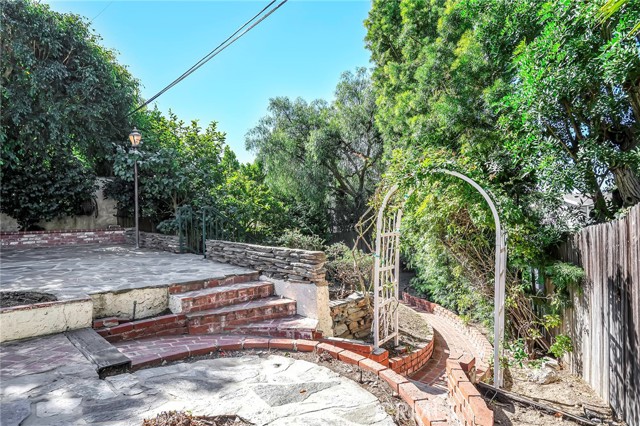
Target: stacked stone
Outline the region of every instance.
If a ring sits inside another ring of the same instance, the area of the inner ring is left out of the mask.
[[[370,335],[373,321],[373,310],[369,303],[372,296],[366,297],[361,293],[354,293],[345,299],[332,301],[330,303],[330,314],[332,318],[334,337],[353,339],[361,339]]]
[[[277,279],[282,279],[294,283],[306,284],[311,283],[322,286],[327,285],[325,265],[327,256],[322,251],[312,251],[279,247],[273,247],[216,240],[206,240],[206,254],[207,258],[215,261],[247,267],[261,271],[264,275]]]
[[[180,251],[179,237],[177,236],[168,235],[153,233],[140,232],[139,237],[139,245],[146,248],[175,253],[179,253]],[[135,229],[129,227],[125,232],[125,236],[127,244],[135,244]]]

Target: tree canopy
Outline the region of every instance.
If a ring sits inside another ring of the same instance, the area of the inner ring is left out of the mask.
[[[83,202],[91,198],[94,187],[94,176],[110,174],[113,141],[120,140],[130,131],[131,120],[126,116],[137,100],[137,83],[123,66],[117,63],[115,53],[101,46],[99,37],[91,31],[86,20],[76,15],[52,12],[47,5],[29,0],[3,2],[1,10],[2,15],[1,38],[2,61],[0,68],[2,107],[0,113],[0,131],[2,179],[2,211],[16,218],[23,229],[40,220],[76,213]]]
[[[277,193],[308,205],[315,212],[330,212],[330,223],[334,231],[351,230],[367,206],[367,201],[375,189],[376,179],[380,173],[383,148],[382,139],[374,123],[375,108],[375,97],[367,70],[361,67],[355,73],[347,72],[343,73],[335,91],[335,99],[330,103],[323,100],[306,101],[302,99],[293,100],[283,97],[271,99],[268,114],[247,135],[247,148],[254,152],[258,160],[264,164],[268,183]]]

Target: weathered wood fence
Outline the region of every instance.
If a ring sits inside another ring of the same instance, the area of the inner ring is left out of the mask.
[[[577,291],[572,294],[574,307],[566,312],[563,328],[572,338],[574,343],[574,352],[568,355],[567,361],[573,372],[582,376],[602,398],[610,403],[616,414],[630,425],[640,425],[640,205],[635,205],[625,218],[608,223],[588,227],[573,236],[560,249],[560,257],[583,268],[586,274],[586,281],[581,292]]]

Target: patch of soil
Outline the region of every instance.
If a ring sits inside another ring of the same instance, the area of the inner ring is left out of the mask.
[[[566,370],[557,370],[558,381],[544,385],[530,381],[527,378],[534,368],[525,364],[521,367],[509,367],[511,382],[506,384],[510,386],[510,391],[524,396],[542,404],[553,406],[574,415],[585,417],[585,408],[602,414],[602,420],[607,421],[613,420],[611,411],[608,406],[585,381]]]
[[[0,308],[10,307],[55,301],[58,301],[57,297],[51,294],[32,291],[6,291],[0,292]]]
[[[235,415],[207,416],[194,416],[184,412],[171,411],[169,412],[161,412],[156,418],[143,420],[142,426],[239,426],[252,425],[253,423],[248,422],[240,417]]]

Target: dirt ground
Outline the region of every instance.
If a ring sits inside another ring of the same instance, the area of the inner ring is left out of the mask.
[[[38,303],[48,302],[57,300],[56,296],[50,294],[38,292],[28,292],[20,291],[12,292],[8,291],[6,292],[0,292],[0,308],[10,307],[24,305],[28,305]]]
[[[172,411],[160,413],[157,417],[150,419],[145,419],[142,424],[142,426],[248,426],[252,424],[237,416],[194,416],[188,413]]]

